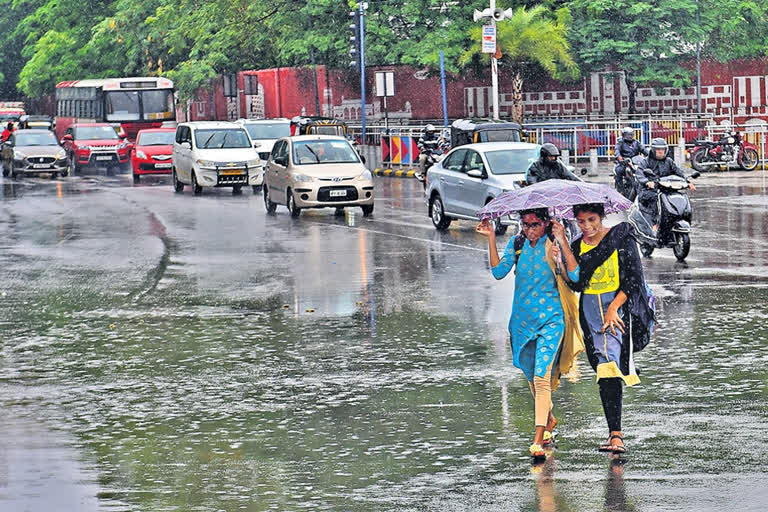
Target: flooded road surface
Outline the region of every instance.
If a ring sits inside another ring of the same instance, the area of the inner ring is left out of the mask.
[[[658,327],[652,344],[636,357],[643,385],[625,391],[624,427],[629,454],[618,462],[595,450],[607,433],[593,372],[585,360],[554,395],[560,442],[553,458],[533,469],[526,454],[532,435],[533,405],[524,376],[512,366],[506,331],[513,287],[512,278],[497,282],[490,276],[485,239],[474,233],[474,223],[456,221],[446,233],[437,233],[427,218],[418,182],[379,178],[375,214],[365,219],[358,210],[337,218],[330,209],[304,213],[295,220],[281,207],[275,216],[266,216],[261,196],[217,190],[199,197],[174,194],[168,181],[157,179],[133,188],[125,178],[32,179],[0,182],[0,401],[0,509],[18,511],[68,510],[131,511],[379,510],[763,510],[768,506],[767,447],[768,425],[768,200],[763,173],[732,179],[704,176],[694,197],[695,227],[688,264],[678,264],[668,249],[645,261],[648,280],[660,300]]]

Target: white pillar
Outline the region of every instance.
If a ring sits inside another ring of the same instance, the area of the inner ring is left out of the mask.
[[[593,177],[598,176],[598,153],[596,148],[592,148],[589,153],[590,159],[590,169],[588,175]]]

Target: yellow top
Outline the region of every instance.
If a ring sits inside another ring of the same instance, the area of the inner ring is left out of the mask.
[[[618,251],[614,250],[610,257],[601,265],[595,271],[590,281],[588,286],[583,293],[588,294],[599,294],[617,291],[620,287]],[[591,250],[597,246],[588,245],[582,239],[581,244],[581,253],[583,254]]]

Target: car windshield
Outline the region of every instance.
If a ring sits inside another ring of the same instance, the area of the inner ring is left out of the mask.
[[[287,136],[290,136],[290,124],[286,122],[287,123],[248,123],[244,125],[252,140],[271,139],[276,139]]]
[[[495,175],[524,174],[532,163],[538,159],[539,153],[538,147],[527,149],[509,149],[485,152],[485,156],[490,168],[490,171]]]
[[[115,130],[110,126],[81,126],[76,129],[76,139],[87,140],[107,139],[111,140],[119,138]]]
[[[195,142],[197,147],[201,149],[224,149],[251,148],[250,140],[246,132],[241,129],[202,129],[195,132]]]
[[[143,146],[172,145],[175,137],[175,132],[171,131],[166,132],[150,132],[140,133],[136,145]]]
[[[340,125],[316,125],[309,127],[308,133],[312,134],[327,135],[332,135],[343,136],[344,134],[343,127]]]
[[[15,138],[16,142],[16,146],[56,146],[58,143],[53,133],[49,131],[43,132],[32,132],[26,133],[21,131],[16,133]]]
[[[516,129],[505,129],[503,130],[490,130],[482,132],[480,137],[483,142],[521,142],[520,131]]]
[[[293,146],[294,156],[294,162],[300,165],[309,164],[344,163],[359,163],[359,158],[348,142],[341,140],[321,140],[319,141],[305,141],[295,142]]]

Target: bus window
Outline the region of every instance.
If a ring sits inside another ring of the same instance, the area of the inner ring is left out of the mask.
[[[142,91],[143,119],[152,121],[157,120],[164,120],[173,119],[173,104],[173,90],[167,90]]]
[[[139,100],[139,91],[117,91],[105,93],[106,115],[105,117],[107,121],[131,121],[140,119]]]

